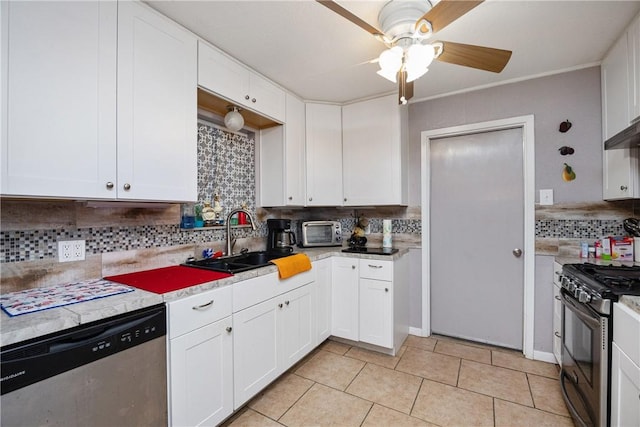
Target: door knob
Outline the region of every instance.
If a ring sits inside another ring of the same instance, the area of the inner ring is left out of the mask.
[[[512,251],[512,252],[515,257],[519,258],[522,254],[522,250],[518,248],[517,248]]]

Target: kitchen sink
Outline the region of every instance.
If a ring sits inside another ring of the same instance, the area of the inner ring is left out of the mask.
[[[272,253],[265,251],[255,251],[231,256],[213,259],[213,258],[190,261],[188,261],[182,265],[186,266],[229,273],[237,273],[246,271],[270,265],[271,260],[287,256],[291,254],[284,254]]]

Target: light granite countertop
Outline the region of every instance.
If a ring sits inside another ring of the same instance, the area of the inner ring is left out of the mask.
[[[35,338],[139,309],[148,307],[165,302],[173,301],[219,287],[226,286],[255,277],[273,273],[277,271],[277,267],[273,265],[239,273],[234,276],[186,288],[163,294],[158,294],[137,289],[134,291],[33,313],[12,317],[1,311],[0,316],[0,346],[4,346]],[[351,257],[363,259],[395,260],[408,253],[409,248],[399,248],[398,252],[392,255],[373,255],[341,252],[342,247],[331,247],[329,248],[312,248],[296,249],[295,253],[304,253],[308,255],[312,262],[334,256]]]
[[[583,258],[555,257],[555,261],[562,265],[568,264],[589,263],[600,265],[614,265],[619,266],[623,265],[628,266],[640,265],[640,263],[628,262],[623,262],[611,260],[603,260],[591,258],[587,259]],[[640,314],[640,296],[622,296],[619,301],[619,303],[624,305]]]

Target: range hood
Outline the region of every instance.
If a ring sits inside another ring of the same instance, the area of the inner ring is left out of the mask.
[[[632,148],[640,146],[640,121],[638,121],[607,140],[605,141],[604,145],[604,149],[607,150],[615,149]]]

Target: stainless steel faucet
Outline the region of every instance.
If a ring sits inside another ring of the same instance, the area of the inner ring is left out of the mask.
[[[253,218],[250,212],[242,208],[238,208],[231,211],[228,215],[226,219],[226,239],[227,237],[226,246],[226,255],[229,256],[233,255],[233,246],[235,243],[236,239],[231,237],[231,227],[230,220],[233,215],[237,213],[241,212],[245,213],[249,221],[253,231],[257,229]]]

